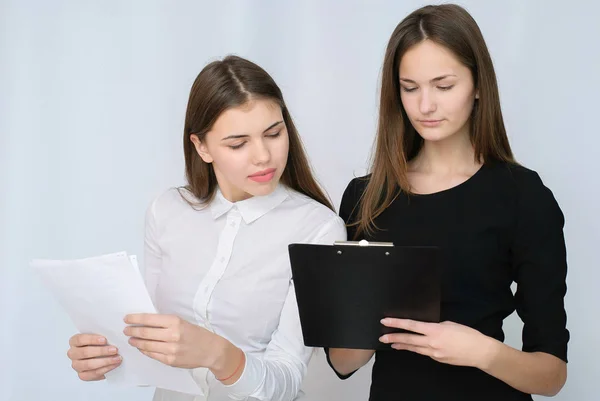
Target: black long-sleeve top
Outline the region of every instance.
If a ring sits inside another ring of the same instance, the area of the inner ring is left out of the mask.
[[[359,239],[392,242],[396,245],[430,245],[442,247],[447,257],[442,283],[441,319],[466,325],[500,341],[504,341],[503,320],[516,310],[524,324],[522,336],[523,351],[548,353],[566,361],[569,336],[563,299],[566,292],[566,253],[563,233],[564,217],[551,191],[545,187],[537,173],[523,167],[506,163],[492,163],[485,165],[467,181],[450,189],[426,195],[400,193],[391,205],[374,221],[379,230],[373,235],[361,235]],[[529,396],[476,368],[451,366],[413,352],[390,350],[376,352],[370,395],[370,401],[451,401],[532,400]],[[368,177],[352,179],[343,196],[339,214],[348,223],[355,221],[353,212],[368,181]],[[348,238],[353,240],[356,226],[348,228]],[[513,282],[518,283],[515,295],[510,287]]]

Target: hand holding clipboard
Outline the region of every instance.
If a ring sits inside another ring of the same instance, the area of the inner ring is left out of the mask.
[[[381,343],[378,339],[384,334],[401,331],[381,325],[381,319],[386,317],[403,318],[427,322],[439,322],[442,264],[441,251],[438,247],[395,246],[391,243],[369,243],[365,240],[358,242],[337,242],[333,245],[289,244],[289,254],[305,345],[318,347],[368,349],[390,349],[390,345]]]

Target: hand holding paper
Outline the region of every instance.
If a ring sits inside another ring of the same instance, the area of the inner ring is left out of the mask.
[[[122,359],[121,366],[105,374],[107,381],[126,385],[148,385],[191,394],[203,394],[201,389],[194,380],[189,370],[171,367],[146,356],[128,343],[128,338],[123,332],[126,325],[123,319],[126,315],[142,313],[155,314],[156,312],[139,272],[125,252],[121,252],[92,258],[62,261],[52,260],[33,260],[30,265],[37,270],[46,286],[50,289],[71,318],[80,332],[100,335],[107,339],[109,345],[115,346]]]
[[[75,334],[69,341],[70,348],[67,354],[72,361],[72,367],[77,372],[80,379],[84,381],[96,381],[105,379],[105,374],[119,366],[123,358],[118,353],[118,349],[111,345],[107,345],[105,338],[101,336],[92,334]]]
[[[203,328],[188,322],[174,315],[147,314],[133,314],[126,317],[126,323],[134,325],[125,328],[124,333],[132,337],[128,342],[139,349],[142,353],[167,365],[184,368],[212,367],[219,355],[220,348],[224,345],[221,337]]]

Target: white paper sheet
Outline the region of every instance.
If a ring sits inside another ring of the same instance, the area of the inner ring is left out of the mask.
[[[130,257],[124,252],[120,252],[101,256],[76,260],[33,260],[30,264],[39,274],[46,287],[53,293],[81,333],[89,333],[101,335],[107,338],[109,344],[116,346],[123,359],[120,366],[106,375],[107,381],[121,385],[152,386],[202,396],[202,390],[192,377],[190,370],[171,367],[146,356],[134,347],[128,344],[128,337],[122,332],[126,325],[123,320],[125,315],[133,313],[156,313],[138,268],[135,256]]]

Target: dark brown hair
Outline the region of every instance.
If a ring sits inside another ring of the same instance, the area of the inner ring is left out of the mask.
[[[185,188],[190,192],[204,205],[208,204],[214,197],[217,185],[217,180],[212,165],[203,161],[197,152],[190,138],[193,133],[202,141],[221,114],[230,108],[242,106],[253,100],[271,100],[281,107],[284,122],[287,128],[289,140],[289,151],[286,167],[281,178],[281,183],[315,200],[333,210],[332,204],[313,176],[304,148],[291,116],[286,106],[280,89],[270,75],[256,64],[237,56],[228,56],[222,60],[211,62],[200,72],[192,86],[187,107],[183,139],[186,175],[188,184]]]
[[[492,61],[482,34],[476,22],[466,10],[458,5],[446,4],[425,6],[413,12],[400,22],[389,39],[383,63],[378,125],[368,183],[356,211],[357,236],[361,232],[371,233],[377,228],[374,221],[393,201],[400,191],[411,192],[407,176],[407,164],[420,152],[424,141],[410,122],[400,99],[399,67],[401,59],[407,50],[427,39],[450,50],[461,63],[470,69],[479,97],[475,102],[470,119],[470,138],[474,148],[476,161],[490,162],[497,161],[514,162],[507,136],[500,106],[498,86]]]

